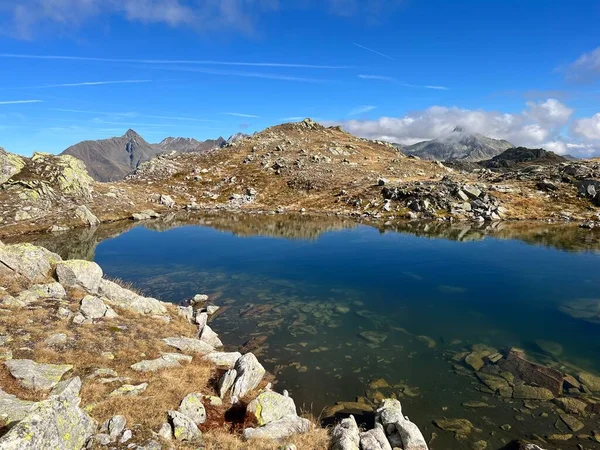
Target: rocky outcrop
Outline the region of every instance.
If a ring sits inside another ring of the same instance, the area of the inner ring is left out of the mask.
[[[45,283],[53,274],[56,264],[63,260],[60,256],[54,253],[50,252],[44,248],[25,243],[20,244],[0,246],[0,274],[14,274],[22,276],[32,283]]]
[[[11,375],[16,378],[20,385],[26,389],[39,390],[49,390],[59,383],[65,373],[72,369],[72,365],[58,365],[37,363],[31,360],[9,360],[4,363]]]
[[[78,288],[90,293],[94,294],[98,292],[103,275],[102,269],[96,263],[83,260],[71,260],[59,262],[56,267],[56,272],[59,282],[64,286],[70,288]]]
[[[165,305],[158,300],[153,298],[144,297],[124,288],[109,280],[101,279],[98,292],[105,298],[107,302],[113,305],[142,314],[155,315],[164,315],[167,311]]]
[[[47,400],[34,404],[25,416],[4,435],[0,439],[0,450],[36,450],[45,449],[68,450],[79,450],[83,448],[98,426],[79,406],[80,402],[79,393],[82,384],[79,379],[73,379],[56,387]]]
[[[10,179],[13,175],[18,174],[22,170],[25,165],[23,158],[5,151],[4,149],[0,148],[0,185],[1,185]]]

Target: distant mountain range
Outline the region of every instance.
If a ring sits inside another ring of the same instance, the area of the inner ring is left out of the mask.
[[[84,162],[90,175],[96,180],[104,182],[121,180],[133,172],[143,163],[162,153],[174,151],[179,152],[202,152],[222,147],[228,143],[223,137],[214,140],[200,141],[191,138],[169,137],[157,144],[151,144],[146,141],[136,132],[130,129],[123,136],[93,141],[83,141],[68,148],[62,153],[76,157]],[[234,135],[231,139],[237,139],[238,135]]]
[[[506,140],[498,140],[487,137],[477,133],[469,133],[460,127],[456,127],[450,134],[428,141],[421,142],[407,146],[398,146],[405,154],[417,156],[423,159],[429,160],[474,162],[490,159],[508,149],[515,146]]]

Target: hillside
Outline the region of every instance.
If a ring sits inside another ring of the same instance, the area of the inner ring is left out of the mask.
[[[222,147],[226,142],[224,138],[220,137],[214,140],[199,141],[193,138],[171,137],[167,137],[157,144],[154,145],[162,150],[162,152],[173,151],[185,153],[186,152],[204,151]]]
[[[536,164],[539,165],[547,165],[556,164],[567,161],[567,159],[555,153],[540,148],[538,149],[533,149],[522,147],[516,147],[507,150],[487,161],[479,162],[483,167],[490,168],[511,168],[520,165]]]
[[[510,142],[503,140],[496,140],[476,133],[472,134],[467,132],[461,127],[457,127],[449,134],[433,140],[421,142],[408,146],[403,147],[402,151],[409,155],[413,155],[428,160],[451,161],[455,160],[472,162],[490,159],[505,150],[514,147]]]

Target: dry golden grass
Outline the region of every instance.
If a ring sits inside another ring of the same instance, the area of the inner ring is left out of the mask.
[[[316,428],[309,432],[304,434],[299,434],[282,442],[277,442],[266,440],[253,440],[249,442],[245,441],[237,434],[233,434],[226,429],[215,429],[204,433],[204,450],[278,450],[282,445],[289,444],[295,444],[299,450],[327,450],[330,442],[327,430],[320,428]]]
[[[27,287],[28,283],[26,279],[20,276],[13,274],[4,273],[0,273],[0,287],[2,287],[11,295],[16,295],[20,292]]]

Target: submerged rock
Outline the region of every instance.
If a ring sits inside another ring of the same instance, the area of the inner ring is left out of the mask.
[[[593,392],[600,392],[600,377],[591,374],[586,372],[581,372],[578,376],[579,381],[589,389]]]
[[[498,365],[503,371],[507,371],[513,374],[515,378],[521,380],[527,384],[539,386],[548,390],[556,397],[562,395],[563,381],[563,374],[559,371],[555,369],[531,362],[525,359],[524,352],[515,349],[511,349],[506,359],[499,361]]]
[[[383,343],[387,338],[387,334],[379,332],[373,331],[365,331],[360,333],[359,332],[359,336],[370,343],[377,345],[379,345]]]
[[[58,365],[37,363],[31,360],[13,360],[3,362],[12,376],[17,379],[20,385],[25,388],[35,390],[49,390],[60,382],[64,374],[71,370],[74,367],[70,365]]]
[[[434,420],[434,424],[441,429],[447,431],[454,432],[455,436],[458,440],[464,440],[473,432],[474,428],[473,424],[469,420],[465,419],[437,419],[439,420]]]
[[[550,390],[543,387],[538,387],[520,384],[514,386],[513,391],[513,398],[518,399],[522,399],[541,400],[545,401],[553,399],[555,396]]]

